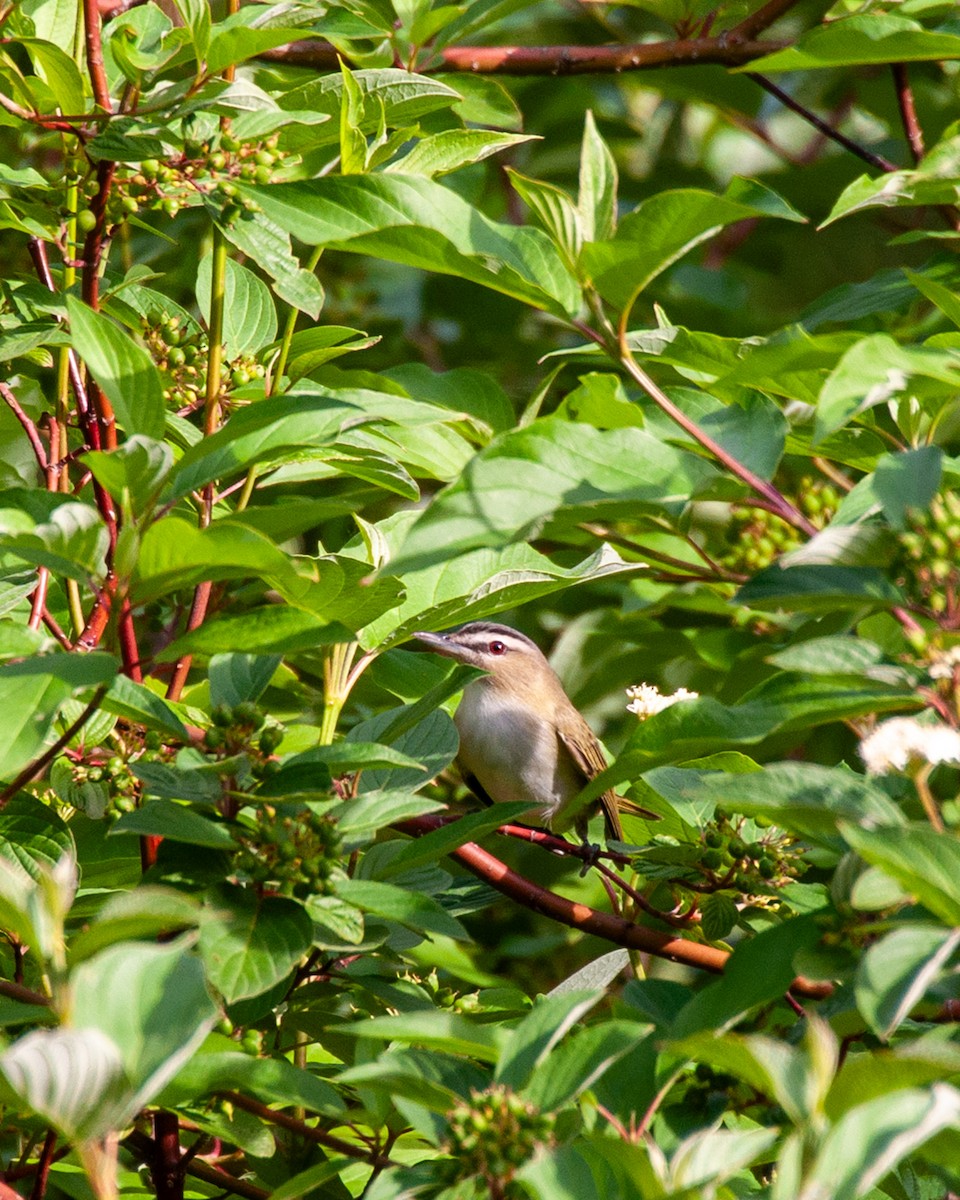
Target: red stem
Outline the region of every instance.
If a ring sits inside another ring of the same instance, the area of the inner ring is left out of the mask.
[[[741,65],[783,47],[786,42],[738,40],[729,33],[716,37],[609,46],[589,46],[573,45],[530,47],[519,46],[447,47],[438,52],[429,71],[469,72],[475,74],[538,75],[571,75],[591,73],[609,73],[711,63],[733,66]],[[319,41],[300,41],[265,53],[259,57],[272,61],[324,69],[337,68],[338,52],[332,45]]]
[[[97,0],[83,0],[84,30],[87,65],[93,89],[95,103],[105,112],[113,111],[102,53],[101,34],[101,18]]]
[[[891,64],[901,119],[914,164],[918,164],[925,154],[924,137],[916,112],[913,93],[911,88],[906,63]]]
[[[157,1200],[183,1200],[184,1190],[184,1177],[180,1144],[179,1121],[177,1114],[162,1110],[155,1113],[154,1120],[155,1145],[156,1149],[151,1172]]]
[[[37,1171],[30,1200],[44,1200],[48,1182],[50,1168],[54,1159],[57,1139],[57,1134],[52,1129],[47,1132],[38,1162]]]
[[[730,955],[724,951],[634,924],[617,916],[600,912],[543,888],[515,872],[494,856],[474,843],[467,843],[449,853],[474,875],[525,907],[582,932],[592,934],[625,948],[643,951],[665,959],[717,974],[723,973]],[[832,985],[799,978],[790,986],[794,992],[814,998],[823,998],[833,993]],[[394,828],[414,836],[420,836],[438,827],[437,821],[425,816],[398,823]]]

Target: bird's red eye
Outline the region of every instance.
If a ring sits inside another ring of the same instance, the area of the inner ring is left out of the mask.
[[[502,641],[498,640],[495,640],[490,643],[489,648],[490,653],[494,655],[501,655],[505,653],[506,647]]]

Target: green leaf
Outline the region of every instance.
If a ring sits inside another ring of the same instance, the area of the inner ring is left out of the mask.
[[[326,363],[345,354],[368,348],[378,342],[379,338],[368,337],[359,331],[338,325],[326,325],[298,331],[292,339],[287,365],[287,376],[293,382],[311,374]]]
[[[608,516],[612,512],[661,512],[665,505],[678,510],[714,475],[714,469],[700,458],[666,445],[642,429],[621,429],[604,432],[549,416],[498,438],[469,463],[461,478],[439,495],[413,525],[389,569],[403,575],[479,547],[497,547],[536,536],[547,518],[561,515],[571,523]]]
[[[819,441],[842,427],[860,413],[901,394],[913,377],[930,378],[956,388],[960,382],[960,369],[954,356],[924,347],[901,346],[888,334],[875,334],[864,338],[849,349],[843,356],[824,384],[817,402],[815,441]]]
[[[129,434],[143,434],[152,438],[163,439],[165,404],[160,376],[149,354],[126,334],[120,331],[109,319],[72,296],[67,296],[67,308],[74,347],[112,404],[118,423]]]
[[[35,1030],[18,1039],[0,1055],[0,1072],[22,1104],[72,1140],[82,1141],[108,1133],[113,1125],[115,1098],[123,1089],[123,1063],[120,1051],[113,1039],[96,1029],[63,1028],[54,1030]]]
[[[460,93],[440,80],[399,69],[392,68],[380,70],[360,70],[352,73],[354,80],[364,95],[364,133],[375,132],[381,106],[389,126],[399,128],[413,124],[421,117],[440,108],[445,108],[460,100]],[[279,101],[284,109],[293,112],[302,109],[325,114],[332,118],[339,117],[343,82],[341,75],[332,73],[317,78],[282,95]],[[310,134],[310,145],[337,142],[338,132],[329,127]]]
[[[119,1048],[128,1085],[111,1110],[101,1111],[98,1118],[108,1128],[121,1128],[140,1108],[146,1105],[194,1052],[220,1015],[207,989],[202,964],[192,952],[189,941],[181,939],[163,946],[128,942],[111,947],[80,964],[71,974],[71,1021],[78,1030],[95,1029],[110,1037]]]
[[[292,252],[289,233],[261,212],[253,219],[253,213],[242,214],[233,223],[223,224],[221,208],[205,197],[204,204],[211,219],[216,223],[227,240],[262,269],[273,282],[274,289],[279,297],[316,321],[324,304],[324,290],[315,275],[302,267]]]
[[[35,565],[47,567],[52,572],[83,583],[102,579],[106,571],[106,555],[109,548],[109,534],[101,515],[90,505],[73,500],[59,505],[51,514],[48,521],[36,524],[32,529],[4,538],[3,548],[19,558]]]
[[[210,661],[208,670],[209,676],[211,704],[233,707],[244,701],[257,701],[269,684],[281,661],[281,656],[238,653],[216,654]]]
[[[278,897],[256,897],[251,891],[231,885],[224,885],[210,893],[211,914],[201,927],[200,950],[210,981],[228,1002],[262,994],[285,978],[312,944],[312,924],[304,908],[294,901]]]
[[[312,1112],[335,1116],[343,1113],[344,1105],[334,1088],[309,1070],[300,1069],[280,1058],[259,1058],[234,1050],[235,1043],[219,1035],[211,1035],[207,1043],[182,1067],[164,1090],[159,1102],[169,1106],[180,1106],[220,1092],[240,1090],[267,1103],[302,1106]]]
[[[337,822],[338,829],[350,847],[370,841],[382,829],[394,823],[427,813],[443,811],[443,804],[426,796],[402,790],[374,790],[347,801],[331,810],[331,815]]]
[[[796,917],[738,944],[721,978],[696,994],[677,1014],[670,1032],[672,1037],[682,1038],[704,1030],[723,1031],[739,1020],[754,1007],[778,998],[788,989],[796,974],[794,959],[797,954],[818,944],[822,933],[813,917]]]
[[[701,905],[701,929],[705,938],[709,941],[719,941],[725,939],[735,927],[739,914],[734,898],[730,893],[716,892],[706,896]]]
[[[578,287],[549,240],[537,230],[497,224],[438,183],[418,176],[382,174],[323,178],[304,182],[280,183],[267,188],[242,187],[242,192],[259,204],[267,218],[308,244],[367,254],[479,283],[561,316],[574,312],[580,303]]]
[[[960,926],[960,841],[922,825],[859,828],[849,823],[842,823],[839,830],[850,846],[868,862],[878,867],[914,894],[920,903],[950,926]]]
[[[107,492],[123,501],[127,494],[134,516],[141,516],[151,508],[174,462],[173,451],[167,443],[138,434],[128,438],[123,445],[112,451],[93,451],[82,455],[82,461]]]
[[[614,236],[617,222],[617,196],[618,178],[616,164],[612,154],[597,128],[592,111],[587,109],[580,155],[578,206],[585,241],[606,241]]]
[[[198,66],[205,62],[210,43],[212,21],[209,3],[205,0],[173,0],[190,37]]]
[[[801,37],[796,44],[753,61],[745,70],[763,72],[804,70],[960,58],[960,35],[926,30],[917,22],[896,14],[875,12],[849,16],[816,27]]]
[[[894,1091],[850,1110],[830,1129],[806,1178],[809,1196],[829,1194],[832,1200],[854,1200],[868,1193],[892,1173],[904,1159],[943,1129],[956,1129],[960,1121],[960,1091],[944,1083],[935,1083],[929,1088]]]
[[[236,844],[228,827],[221,822],[217,822],[172,799],[149,799],[134,811],[121,814],[110,830],[111,836],[122,835],[159,836],[187,844],[217,849],[232,850]]]
[[[335,1027],[337,1032],[363,1039],[394,1041],[429,1047],[449,1053],[469,1055],[483,1062],[496,1062],[500,1035],[495,1026],[478,1024],[461,1015],[432,1010],[406,1013],[400,1016],[379,1017],[366,1021],[361,1020]]]
[[[580,255],[581,267],[601,296],[619,309],[624,307],[656,277],[697,245],[714,235],[727,225],[748,218],[772,216],[793,221],[804,221],[803,217],[774,192],[755,181],[737,178],[722,196],[692,188],[658,192],[621,220],[614,238],[585,244]]]
[[[736,594],[736,603],[762,609],[782,609],[799,612],[851,608],[857,609],[894,607],[903,603],[903,598],[899,591],[878,568],[866,567],[850,567],[829,565],[801,566],[781,566],[776,564],[754,575]]]
[[[207,72],[212,76],[219,74],[229,66],[238,64],[272,49],[311,37],[310,31],[301,27],[291,26],[252,27],[245,24],[231,24],[229,18],[213,26],[206,55]],[[235,129],[235,135],[242,140],[251,135],[245,128]],[[249,22],[249,14],[237,13],[236,18]],[[273,132],[267,128],[266,133]]]
[[[252,465],[268,466],[302,452],[305,447],[324,446],[334,439],[346,422],[363,419],[359,409],[329,396],[292,394],[281,397],[267,399],[240,409],[233,414],[223,427],[185,452],[170,475],[165,501],[179,499],[215,480],[223,481],[249,469]]]
[[[439,902],[424,894],[383,882],[364,879],[346,879],[336,882],[335,889],[338,898],[362,910],[396,922],[423,936],[433,934],[460,940],[469,940],[468,935],[459,921],[449,915]]]
[[[42,750],[61,706],[72,695],[111,681],[119,668],[113,656],[101,653],[82,655],[64,653],[39,656],[0,666],[0,709],[7,712],[5,735],[0,752],[0,778],[10,779]]]
[[[523,1090],[524,1097],[543,1111],[555,1111],[590,1089],[613,1064],[634,1050],[638,1041],[652,1030],[652,1026],[626,1020],[608,1020],[591,1028],[581,1029],[555,1048],[549,1059],[549,1066],[534,1074]]]
[[[275,307],[268,288],[254,273],[228,257],[226,261],[226,270],[223,303],[223,340],[227,359],[233,359],[242,355],[254,354],[276,337],[277,321]],[[196,291],[198,305],[209,327],[210,319],[212,255],[208,254],[200,262],[197,276]]]
[[[69,959],[72,966],[117,943],[135,940],[157,940],[160,934],[168,935],[198,925],[201,916],[199,903],[192,897],[171,888],[141,886],[129,892],[120,892],[108,897],[91,923],[70,939]]]
[[[306,590],[288,557],[269,539],[241,523],[225,518],[203,529],[180,517],[168,516],[152,524],[143,536],[132,591],[140,602],[207,580],[230,579],[250,577],[265,579],[282,590],[298,592]]]
[[[842,844],[837,832],[838,822],[845,820],[861,822],[878,821],[892,828],[905,823],[900,811],[878,784],[868,778],[838,767],[828,768],[809,763],[774,763],[753,774],[712,774],[701,776],[696,794],[713,803],[748,816],[763,815],[775,823],[812,840],[841,848]]]
[[[393,860],[390,873],[411,870],[426,863],[436,863],[443,857],[467,842],[474,841],[502,825],[518,819],[530,810],[527,802],[504,802],[478,812],[463,816],[424,835],[411,840]]]
[[[39,879],[43,868],[52,869],[65,855],[74,851],[74,841],[68,826],[53,808],[25,792],[19,792],[10,798],[0,812],[0,855],[21,867],[33,879]]]
[[[384,789],[402,789],[413,790],[432,780],[453,760],[460,743],[451,718],[442,710],[431,711],[413,726],[398,734],[391,727],[397,712],[388,710],[355,725],[346,737],[348,742],[377,742],[389,736],[392,743],[404,756],[419,765],[411,767],[389,767],[364,771],[360,782],[361,793]]]
[[[340,168],[343,175],[362,174],[366,168],[367,152],[367,141],[362,131],[365,103],[362,89],[345,63],[341,59],[340,68],[342,83],[340,110]]]
[[[960,944],[960,929],[948,930],[935,926],[909,922],[887,934],[868,948],[858,967],[855,988],[857,1007],[876,1035],[887,1041],[910,1014],[944,970],[949,960]]]
[[[533,135],[514,134],[478,129],[450,129],[419,139],[404,157],[386,167],[385,172],[412,175],[421,175],[431,178],[454,171],[464,166],[481,161],[499,152],[535,139]]]
[[[135,682],[124,675],[116,675],[102,703],[103,710],[162,733],[168,734],[184,742],[189,742],[189,732],[171,705],[144,685]]]
[[[18,44],[25,48],[41,77],[50,89],[61,112],[66,115],[74,115],[84,112],[86,108],[83,79],[75,62],[64,50],[48,41],[32,38],[18,38]]]
[[[584,239],[581,215],[567,193],[555,185],[525,176],[511,168],[506,168],[512,185],[563,255],[572,271],[575,267]]]
[[[538,1068],[545,1066],[548,1057],[562,1040],[598,1002],[603,993],[593,992],[568,992],[558,996],[540,997],[526,1016],[505,1038],[494,1079],[516,1091],[528,1085]]]
[[[222,617],[208,621],[196,630],[178,639],[158,655],[159,661],[174,661],[183,654],[196,653],[213,655],[230,654],[237,645],[244,645],[248,651],[261,655],[289,654],[344,640],[344,626],[332,626],[324,617],[294,608],[278,605],[268,605],[234,617]]]

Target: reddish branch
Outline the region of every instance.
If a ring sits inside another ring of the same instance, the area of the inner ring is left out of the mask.
[[[244,1197],[248,1200],[267,1200],[270,1193],[265,1190],[229,1174],[221,1168],[195,1159],[184,1164],[184,1173],[211,1184],[220,1190]],[[124,1145],[135,1152],[146,1163],[155,1164],[158,1151],[156,1141],[138,1130],[133,1130],[124,1140]]]
[[[49,998],[44,995],[16,982],[5,980],[0,980],[0,996],[4,996],[19,1003],[30,1005],[49,1006],[50,1002]]]
[[[82,426],[89,411],[89,403],[80,364],[72,347],[68,352],[68,366],[71,383],[77,402],[79,416]],[[28,248],[39,279],[49,291],[56,292],[56,286],[51,272],[47,255],[46,244],[38,238],[30,238]]]
[[[151,1171],[157,1200],[183,1200],[184,1190],[184,1172],[180,1145],[179,1122],[177,1114],[166,1111],[158,1111],[154,1116],[155,1153],[151,1163]]]
[[[593,73],[610,73],[702,64],[741,65],[781,48],[787,43],[737,40],[729,33],[716,37],[611,46],[607,45],[446,47],[436,55],[429,69],[432,73],[448,71],[481,74],[527,75],[571,75]],[[322,69],[336,69],[339,52],[331,45],[317,41],[301,41],[264,53],[261,57],[273,61]]]
[[[628,949],[634,949],[681,964],[718,974],[723,973],[730,956],[728,952],[638,925],[614,915],[600,912],[543,888],[515,872],[490,853],[474,843],[466,843],[450,853],[472,873],[525,907],[582,932],[596,936]],[[832,984],[797,978],[791,985],[791,991],[810,998],[823,998],[833,993]],[[396,829],[414,836],[421,836],[439,827],[436,819],[426,816],[398,823]]]
[[[55,1157],[57,1134],[52,1129],[47,1132],[38,1162],[36,1174],[30,1200],[44,1200],[48,1182],[50,1169]]]
[[[95,102],[105,113],[112,110],[110,94],[103,60],[101,38],[101,16],[97,0],[83,0],[84,28],[87,65],[92,84]]]
[[[913,94],[909,81],[906,63],[893,63],[892,69],[901,119],[914,164],[918,164],[925,154],[924,138],[916,112]]]
[[[258,1101],[236,1092],[222,1092],[222,1097],[235,1107],[243,1109],[302,1138],[349,1157],[359,1159],[381,1169],[394,1165],[393,1160],[371,1148],[360,1146],[335,1136],[284,1113],[277,1111]]]
[[[41,471],[46,472],[48,468],[48,462],[46,452],[34,423],[26,414],[19,404],[13,392],[6,383],[0,382],[0,395],[23,428],[33,450]]]

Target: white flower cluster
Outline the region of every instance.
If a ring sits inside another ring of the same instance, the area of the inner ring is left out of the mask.
[[[893,771],[903,772],[911,762],[918,764],[960,763],[960,733],[943,723],[929,724],[907,717],[897,717],[882,722],[860,743],[860,753],[869,774],[884,774]]]
[[[662,695],[658,688],[652,685],[641,684],[627,689],[626,693],[631,702],[627,706],[627,711],[635,713],[641,721],[678,702],[697,699],[699,694],[681,687],[671,695]]]
[[[937,653],[929,669],[930,676],[935,679],[952,679],[955,668],[960,665],[960,645],[955,645],[948,650]]]

